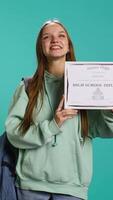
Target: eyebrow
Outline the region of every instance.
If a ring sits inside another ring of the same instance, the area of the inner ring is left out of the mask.
[[[44,33],[42,34],[43,36],[46,35],[51,34],[47,32],[48,33]],[[66,35],[66,32],[65,31],[61,31],[58,33],[65,33]]]

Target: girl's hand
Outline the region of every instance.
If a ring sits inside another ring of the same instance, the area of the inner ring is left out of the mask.
[[[78,111],[79,110],[71,109],[64,109],[64,96],[63,96],[55,113],[55,120],[59,127],[62,125],[65,120],[72,118],[76,115],[77,115]]]

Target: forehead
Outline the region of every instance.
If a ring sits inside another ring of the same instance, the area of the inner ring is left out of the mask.
[[[50,33],[53,32],[51,33],[56,32],[62,32],[66,33],[66,32],[63,27],[59,24],[55,23],[53,23],[46,25],[43,29],[43,30],[42,34],[49,33]]]

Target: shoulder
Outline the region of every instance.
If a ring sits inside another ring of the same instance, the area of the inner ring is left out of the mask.
[[[16,88],[14,93],[13,97],[15,100],[21,97],[26,99],[27,101],[28,99],[28,97],[26,91],[25,84],[24,80],[21,80],[21,81]]]

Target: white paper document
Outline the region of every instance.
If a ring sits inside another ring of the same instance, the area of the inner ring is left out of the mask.
[[[113,62],[72,62],[70,61],[65,63],[65,72],[64,76],[65,82],[65,93],[64,91],[65,99],[65,108],[86,109],[112,109],[113,107]]]

